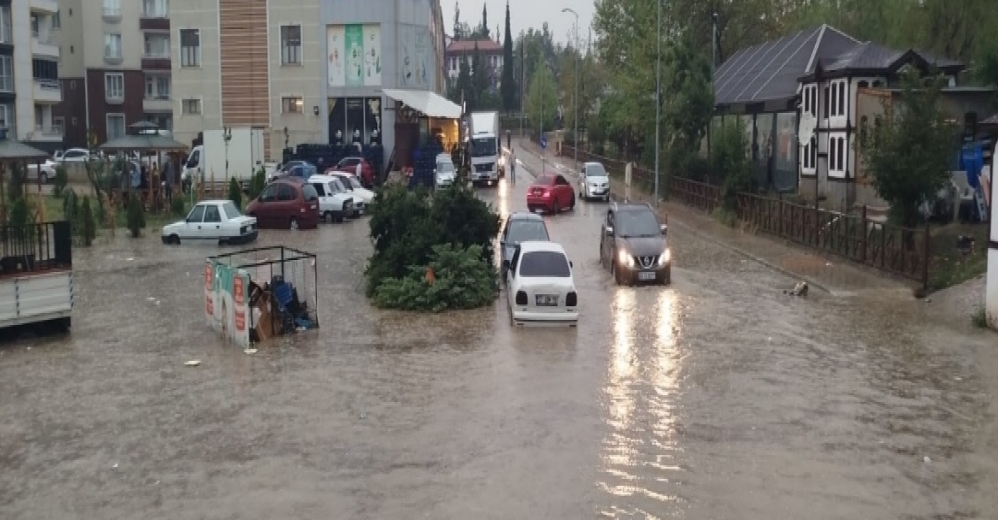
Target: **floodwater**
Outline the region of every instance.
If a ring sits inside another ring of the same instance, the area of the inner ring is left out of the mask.
[[[71,337],[24,340],[0,346],[0,518],[202,519],[605,518],[767,519],[782,518],[993,518],[998,506],[998,429],[995,425],[996,361],[993,337],[939,324],[919,304],[864,295],[840,298],[812,290],[807,299],[782,295],[795,281],[675,227],[670,232],[676,265],[671,287],[617,288],[597,263],[599,224],[606,205],[582,202],[573,212],[546,218],[553,238],[563,243],[575,263],[582,319],[577,330],[510,330],[503,300],[489,309],[436,316],[416,316],[373,310],[361,293],[363,265],[370,250],[365,220],[295,232],[267,231],[256,245],[285,244],[317,253],[321,329],[265,343],[254,356],[221,343],[202,318],[201,268],[217,246],[162,247],[155,235],[136,241],[122,237],[76,253],[77,303]],[[520,184],[481,192],[504,213],[524,209],[527,179],[520,171]]]

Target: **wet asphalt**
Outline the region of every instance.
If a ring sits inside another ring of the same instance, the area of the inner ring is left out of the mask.
[[[438,315],[414,315],[374,310],[362,295],[362,271],[371,249],[365,219],[308,231],[264,231],[256,246],[288,244],[317,254],[320,329],[264,343],[253,356],[221,342],[204,322],[200,276],[204,258],[220,251],[217,246],[162,247],[154,230],[139,241],[119,236],[75,253],[77,298],[72,336],[17,340],[0,348],[0,518],[204,519],[613,518],[762,519],[783,518],[995,518],[998,461],[994,400],[998,362],[993,338],[927,320],[917,302],[838,297],[814,290],[804,299],[783,295],[796,281],[676,226],[670,232],[675,264],[671,287],[616,287],[596,259],[605,204],[581,202],[572,212],[545,217],[552,237],[563,244],[574,262],[582,318],[576,330],[510,330],[503,294],[493,308]],[[524,208],[528,178],[521,167],[519,184],[479,190],[504,215]],[[524,152],[519,159],[536,172],[539,159]]]

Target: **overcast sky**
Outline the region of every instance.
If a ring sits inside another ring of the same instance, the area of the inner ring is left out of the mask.
[[[514,38],[522,31],[526,31],[530,27],[540,30],[542,24],[546,21],[555,41],[565,43],[569,41],[575,18],[570,13],[561,13],[562,8],[570,7],[579,14],[580,39],[583,46],[589,35],[589,28],[594,12],[594,0],[509,0],[512,34]],[[506,0],[457,0],[456,4],[460,7],[461,20],[473,26],[480,23],[483,5],[487,5],[489,30],[493,33],[497,25],[504,30]],[[443,11],[444,20],[447,33],[452,34],[455,5],[455,0],[440,0]]]

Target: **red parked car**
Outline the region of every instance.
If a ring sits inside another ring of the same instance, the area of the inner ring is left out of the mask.
[[[340,161],[333,167],[326,170],[327,175],[332,171],[344,172],[353,174],[359,179],[365,188],[371,188],[374,183],[374,169],[368,161],[361,157],[346,157]]]
[[[527,205],[529,211],[543,210],[555,214],[560,213],[563,208],[574,209],[576,201],[574,189],[563,175],[548,173],[537,178],[527,191]]]
[[[258,228],[288,229],[316,228],[320,220],[319,203],[318,194],[313,186],[295,178],[281,178],[269,184],[263,191],[258,198],[252,201],[247,208],[246,214],[257,219]]]

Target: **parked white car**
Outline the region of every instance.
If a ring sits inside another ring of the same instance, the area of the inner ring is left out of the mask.
[[[319,211],[322,218],[327,221],[343,222],[345,218],[353,218],[357,215],[354,208],[353,196],[346,188],[338,177],[327,175],[313,175],[307,180],[317,191],[319,198]]]
[[[575,326],[578,321],[578,298],[572,272],[573,266],[561,245],[553,242],[527,241],[520,243],[516,248],[511,259],[503,262],[506,274],[507,292],[507,301],[511,323],[518,326],[535,325],[562,325]]]
[[[582,200],[599,199],[608,202],[610,195],[610,181],[607,172],[601,163],[595,162],[588,162],[583,164],[579,173],[578,188],[578,195]]]
[[[63,152],[59,158],[58,156],[57,162],[63,163],[86,162],[90,159],[90,153],[87,149],[81,148],[71,148]]]
[[[334,172],[328,174],[332,176],[338,177],[353,197],[354,202],[354,206],[358,211],[359,214],[365,214],[368,208],[375,198],[375,193],[372,191],[363,187],[360,181],[355,175],[344,172]]]
[[[456,177],[456,169],[449,154],[442,154],[437,156],[436,165],[434,172],[435,176],[435,185],[436,189],[442,189],[453,185]]]
[[[206,200],[199,203],[193,207],[186,219],[166,226],[162,230],[161,237],[164,244],[179,244],[183,241],[207,241],[222,244],[248,243],[254,241],[258,235],[257,218],[242,215],[233,202],[228,200]]]
[[[30,181],[36,181],[40,178],[41,183],[45,184],[54,179],[55,175],[55,169],[57,165],[53,160],[48,159],[42,164],[39,170],[39,165],[32,163],[28,164],[26,179]]]

